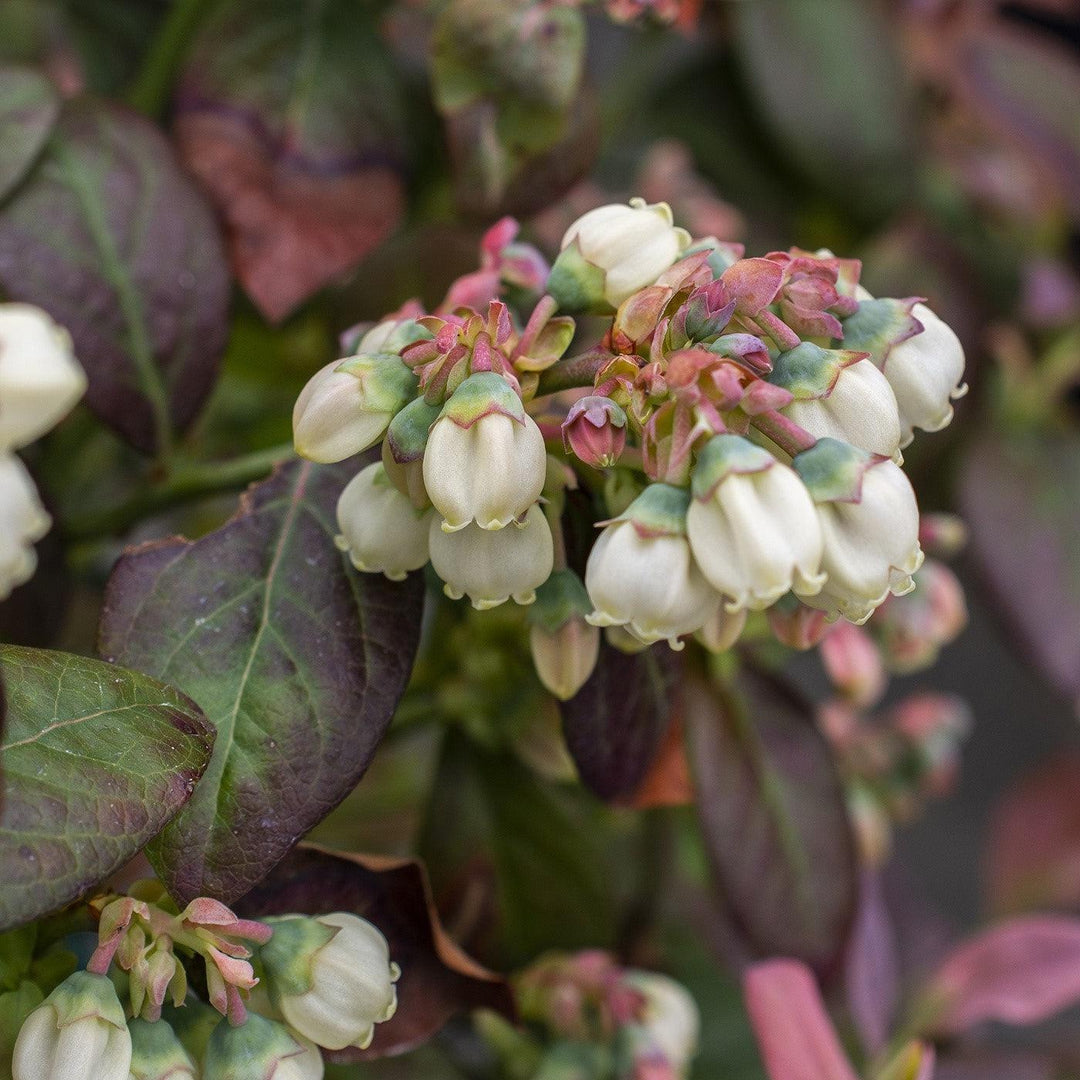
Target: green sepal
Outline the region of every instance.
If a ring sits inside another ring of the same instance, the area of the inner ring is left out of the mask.
[[[572,569],[554,571],[536,591],[536,601],[529,606],[527,618],[530,624],[538,625],[549,634],[553,634],[573,619],[590,614],[594,607],[580,578]]]
[[[274,1066],[283,1059],[296,1056],[304,1051],[304,1047],[292,1036],[284,1025],[261,1016],[257,1013],[249,1012],[244,1023],[235,1027],[224,1020],[220,1021],[209,1039],[203,1064],[203,1080],[247,1080],[272,1074]]]
[[[16,989],[30,969],[37,937],[36,924],[32,923],[0,934],[0,992]]]
[[[870,353],[875,364],[881,368],[891,348],[919,332],[920,326],[912,311],[918,299],[904,299],[883,298],[861,301],[856,312],[842,321],[844,348]]]
[[[652,483],[636,498],[624,512],[612,521],[628,521],[633,523],[641,535],[654,536],[686,536],[686,516],[691,497],[690,490],[663,483]]]
[[[273,937],[258,950],[259,959],[266,974],[268,987],[275,1002],[282,996],[299,996],[311,990],[314,984],[312,961],[315,953],[336,936],[339,928],[322,923],[315,919],[301,915],[264,920],[273,928]]]
[[[793,467],[805,485],[815,502],[858,502],[861,496],[862,479],[866,469],[879,460],[874,455],[840,440],[826,437],[818,440],[813,447],[797,455],[792,462]]]
[[[440,415],[442,405],[429,403],[420,396],[410,402],[395,415],[388,428],[386,436],[392,456],[399,464],[405,464],[423,457],[431,427]]]
[[[494,413],[506,415],[519,422],[524,422],[525,412],[521,398],[503,377],[491,371],[474,373],[461,383],[442,407],[439,418],[448,418],[461,427],[468,428],[485,416]]]
[[[731,474],[745,475],[761,472],[773,466],[777,461],[767,450],[738,435],[728,434],[719,434],[710,439],[699,453],[692,474],[692,485],[693,497],[699,501],[704,502],[710,499],[718,486]]]
[[[368,355],[363,354],[347,358],[337,365],[334,370],[352,375],[362,382],[366,411],[395,413],[416,395],[418,379],[414,372],[395,354],[381,353]]]
[[[552,266],[546,285],[546,290],[557,302],[561,311],[575,313],[610,314],[613,310],[605,297],[606,271],[584,257],[576,239],[562,250]]]
[[[97,1017],[119,1028],[126,1027],[126,1017],[113,983],[109,977],[81,970],[73,973],[49,994],[45,1001],[56,1010],[58,1027],[64,1027],[87,1017]]]
[[[773,370],[768,377],[769,382],[789,391],[796,400],[807,400],[827,397],[831,392],[842,370],[863,358],[859,351],[825,349],[811,342],[804,342],[792,349],[781,353],[774,360]]]
[[[184,1069],[193,1074],[196,1070],[194,1061],[170,1025],[163,1020],[152,1022],[137,1018],[127,1023],[132,1042],[132,1057],[130,1069],[132,1076],[149,1080],[163,1080]]]

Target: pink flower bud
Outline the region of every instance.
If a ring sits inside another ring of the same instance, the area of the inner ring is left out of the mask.
[[[797,601],[787,602],[782,599],[766,612],[769,625],[775,637],[784,645],[802,651],[812,648],[822,640],[829,628],[825,612],[809,608]]]
[[[967,624],[966,600],[962,585],[951,570],[941,562],[930,560],[916,573],[916,591],[901,597],[889,597],[874,621],[885,660],[892,671],[907,673],[925,668],[934,662],[941,647],[954,640]]]
[[[574,403],[569,410],[562,426],[564,447],[568,453],[572,452],[585,464],[598,469],[605,469],[614,465],[625,447],[627,419],[621,407],[610,398],[599,396],[587,396]]]
[[[820,643],[820,653],[829,679],[840,693],[855,706],[867,708],[879,700],[885,689],[886,675],[881,656],[870,635],[855,625],[845,622],[838,622]]]

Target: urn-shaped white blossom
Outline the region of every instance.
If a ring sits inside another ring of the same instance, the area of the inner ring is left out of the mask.
[[[803,598],[805,604],[826,611],[830,618],[842,616],[855,623],[864,623],[889,594],[902,595],[914,588],[912,576],[924,560],[918,537],[919,515],[914,492],[904,472],[892,461],[871,455],[838,440],[824,439],[795,458],[793,464],[816,501],[824,545],[822,566],[829,577],[818,595]]]
[[[389,1020],[396,1010],[396,981],[401,972],[390,959],[386,938],[369,922],[351,913],[333,913],[314,918],[291,916],[270,920],[275,934],[260,952],[271,998],[284,1020],[296,1032],[323,1048],[338,1050],[348,1046],[368,1047],[377,1023]]]
[[[625,982],[644,996],[644,1004],[638,1023],[646,1040],[654,1046],[679,1077],[684,1074],[697,1049],[701,1025],[699,1009],[693,997],[681,984],[660,973],[632,969],[625,973]]]
[[[410,571],[420,568],[428,561],[428,540],[431,511],[417,510],[409,498],[392,483],[383,464],[379,462],[367,466],[347,484],[337,502],[337,520],[340,533],[336,538],[337,547],[348,552],[353,565],[361,571],[382,573],[391,580],[403,580]]]
[[[316,1045],[299,1031],[250,1011],[245,1021],[237,1027],[222,1019],[209,1039],[203,1061],[202,1080],[322,1080],[324,1073],[323,1059]]]
[[[701,451],[693,473],[693,497],[687,515],[687,529],[693,554],[710,584],[727,597],[727,610],[763,610],[791,589],[801,596],[818,593],[825,579],[821,572],[822,536],[813,501],[799,477],[765,450],[738,435],[715,435]]]
[[[418,379],[397,355],[372,354],[332,361],[312,376],[299,395],[293,410],[294,443],[298,454],[315,462],[330,463],[342,460],[366,449],[381,439],[393,417],[415,394]]]
[[[472,523],[463,529],[447,532],[435,517],[430,524],[429,545],[432,566],[444,583],[444,592],[454,600],[467,595],[475,608],[481,610],[497,606],[512,598],[519,604],[531,604],[535,599],[535,591],[550,575],[553,565],[554,550],[551,530],[540,506],[534,503],[519,522],[500,530],[485,530]]]
[[[537,601],[529,610],[531,653],[540,682],[559,700],[568,700],[578,692],[592,673],[598,660],[601,630],[585,621],[593,606],[578,575],[569,569],[554,572],[537,591]]]
[[[899,409],[902,431],[901,446],[907,446],[913,440],[913,427],[931,432],[940,430],[951,422],[953,415],[952,401],[966,393],[966,385],[961,385],[965,364],[964,350],[954,331],[925,304],[916,303],[911,313],[923,327],[921,332],[893,346],[885,359],[883,371],[894,392]]]
[[[686,533],[689,491],[665,484],[652,484],[617,518],[608,523],[594,544],[587,561],[585,584],[594,608],[587,621],[599,627],[622,626],[646,645],[665,639],[675,649],[683,648],[679,637],[697,631],[713,617],[722,599],[705,578],[694,559]]]
[[[691,238],[685,230],[674,226],[670,207],[665,203],[649,205],[642,199],[636,197],[628,204],[610,204],[588,211],[572,224],[563,237],[560,254],[552,268],[547,288],[564,310],[589,310],[604,305],[616,308],[633,293],[651,284],[677,260],[681,251],[689,246]]]
[[[857,352],[823,349],[811,342],[804,342],[776,359],[769,381],[788,389],[795,399],[781,411],[815,438],[829,437],[848,442],[871,453],[898,459],[901,436],[901,423],[897,402],[889,381],[869,357],[860,358]]]
[[[70,336],[43,311],[30,304],[0,304],[0,450],[18,449],[36,439],[54,427],[70,410],[86,391],[86,376],[73,356]]]
[[[442,528],[449,532],[463,529],[474,521],[483,530],[502,530],[535,503],[541,494],[546,476],[546,455],[543,437],[537,425],[525,411],[519,396],[502,377],[492,372],[479,372],[465,379],[449,399],[431,429],[423,456],[423,478],[428,497],[442,516]]]
[[[12,454],[0,452],[0,600],[6,598],[14,588],[26,581],[32,576],[37,564],[33,543],[45,535],[51,523],[49,516],[41,505],[34,482],[19,458]]]
[[[123,1010],[111,981],[106,976],[77,971],[58,986],[24,1022],[17,1037],[11,1066],[13,1080],[129,1080],[132,1044]]]

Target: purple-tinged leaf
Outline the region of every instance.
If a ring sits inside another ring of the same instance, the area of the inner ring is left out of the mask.
[[[990,905],[997,914],[1010,914],[1041,909],[1080,909],[1080,779],[1080,752],[1065,750],[1022,778],[996,807],[988,842],[987,881]]]
[[[11,646],[0,646],[0,677],[7,696],[0,755],[0,930],[24,923],[71,902],[131,859],[187,802],[210,757],[214,733],[195,704],[173,688],[144,675],[75,655]]]
[[[91,380],[86,399],[92,409],[140,450],[153,451],[196,418],[214,383],[225,342],[229,285],[222,246],[212,214],[191,180],[181,171],[170,146],[154,125],[133,113],[87,97],[67,102],[37,165],[0,210],[0,288],[9,298],[40,305],[72,334],[76,354]]]
[[[397,77],[370,7],[351,0],[266,0],[254,6],[245,0],[217,4],[188,55],[176,102],[176,134],[182,157],[207,190],[228,226],[231,259],[245,290],[266,317],[277,322],[320,287],[352,268],[396,226],[405,204],[401,172],[404,119]]]
[[[958,1034],[989,1020],[1021,1025],[1041,1022],[1080,1000],[1080,919],[1057,916],[1033,916],[1010,920],[968,939],[949,954],[924,992],[925,1011],[917,1010],[917,1015],[928,1015],[927,1028],[935,1033]]]
[[[899,976],[895,937],[879,876],[871,871],[864,871],[861,879],[858,908],[848,947],[845,965],[845,986],[849,1008],[868,1055],[877,1055],[885,1048],[892,1030],[892,1023],[899,996]]]
[[[858,1080],[842,1049],[831,1021],[825,1009],[818,986],[810,969],[798,961],[778,959],[753,965],[744,974],[744,994],[747,1008],[770,1080]]]
[[[1074,701],[1080,701],[1080,512],[1080,438],[1075,436],[1035,435],[1013,438],[998,434],[970,445],[961,476],[961,509],[971,531],[971,549],[981,568],[986,584],[1039,669],[1063,693]]]
[[[4,147],[0,159],[0,200],[4,199],[25,176],[41,152],[58,117],[60,108],[59,97],[52,82],[43,75],[29,68],[0,65],[0,147]]]
[[[380,575],[355,573],[335,545],[334,505],[356,462],[322,468],[294,460],[247,492],[234,519],[196,542],[174,537],[128,550],[119,560],[107,588],[99,641],[102,653],[182,687],[199,703],[220,733],[211,763],[191,802],[149,849],[150,860],[178,901],[206,894],[229,903],[249,890],[356,785],[369,763],[407,681],[418,642],[423,586],[419,575],[395,584]]]
[[[583,782],[598,796],[607,800],[628,799],[638,792],[655,760],[672,719],[678,666],[676,656],[666,646],[628,655],[603,642],[595,670],[578,694],[560,705],[565,739]]]
[[[833,971],[841,959],[855,911],[857,876],[855,847],[843,792],[830,749],[818,730],[809,707],[780,682],[746,668],[735,684],[723,687],[688,678],[682,685],[686,726],[700,822],[715,884],[745,939],[763,956],[783,955],[803,960],[824,974]]]
[[[506,981],[469,958],[444,931],[434,906],[426,873],[419,861],[341,853],[305,844],[291,853],[263,883],[236,905],[240,913],[250,917],[299,912],[315,915],[339,911],[353,912],[373,922],[388,939],[391,959],[402,968],[396,1013],[390,1021],[377,1025],[372,1045],[365,1050],[351,1048],[328,1055],[333,1061],[364,1061],[410,1050],[432,1037],[455,1014],[476,1008],[493,1009],[512,1019],[514,1015],[513,997]]]

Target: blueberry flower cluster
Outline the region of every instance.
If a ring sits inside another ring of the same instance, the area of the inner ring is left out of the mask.
[[[399,578],[429,562],[452,598],[468,597],[477,608],[540,599],[533,638],[543,681],[562,697],[576,691],[591,667],[570,654],[596,651],[584,627],[604,627],[629,649],[665,640],[676,649],[689,634],[713,649],[730,647],[748,613],[791,605],[862,624],[888,598],[910,592],[922,560],[916,499],[902,467],[902,453],[917,428],[934,432],[949,422],[964,366],[963,350],[952,331],[919,299],[874,299],[860,286],[858,261],[796,250],[747,259],[740,247],[710,237],[696,240],[674,224],[669,207],[636,201],[592,209],[569,227],[550,271],[504,220],[484,240],[484,269],[457,282],[434,315],[412,303],[370,330],[350,335],[355,354],[318,372],[299,397],[293,417],[297,450],[314,461],[338,461],[381,443],[381,460],[364,468],[345,490],[338,507],[339,543],[359,569]],[[542,588],[567,571],[560,515],[563,491],[580,483],[607,505],[582,581]],[[599,330],[583,341],[574,316],[600,316]],[[530,296],[531,309],[516,311],[505,298]]]

